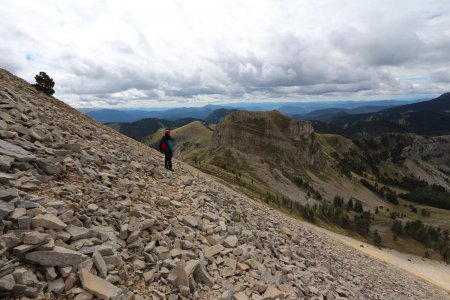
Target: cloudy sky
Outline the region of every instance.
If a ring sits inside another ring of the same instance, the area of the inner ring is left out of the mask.
[[[76,107],[129,107],[201,105],[207,103],[262,101],[291,101],[341,99],[381,99],[430,97],[450,90],[450,6],[447,0],[434,1],[422,0],[375,1],[351,0],[197,1],[193,0],[173,1],[18,1],[0,0],[0,66],[32,82],[34,75],[40,71],[46,71],[56,82],[56,96]]]

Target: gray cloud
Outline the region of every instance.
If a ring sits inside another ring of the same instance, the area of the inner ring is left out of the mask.
[[[448,69],[443,69],[431,72],[429,77],[433,82],[444,83],[450,83],[450,68]]]
[[[55,79],[57,95],[70,104],[81,107],[108,106],[194,105],[200,103],[232,101],[271,101],[275,100],[386,98],[442,93],[448,89],[450,63],[450,10],[440,1],[369,1],[347,2],[332,0],[318,4],[283,1],[248,1],[180,2],[149,3],[133,0],[128,5],[106,1],[82,5],[72,0],[41,3],[38,7],[33,1],[21,3],[11,1],[0,4],[0,66],[32,81],[35,73],[45,70]]]

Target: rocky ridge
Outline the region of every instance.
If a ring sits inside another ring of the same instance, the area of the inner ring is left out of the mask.
[[[367,256],[321,233],[305,227],[259,203],[229,189],[183,163],[176,162],[176,173],[165,172],[158,153],[97,123],[61,102],[36,91],[28,83],[0,69],[0,298],[56,298],[64,295],[69,299],[215,299],[445,299],[449,295],[411,275]]]
[[[212,148],[211,152],[217,152],[225,148],[233,148],[245,153],[250,153],[255,156],[275,158],[287,166],[293,166],[297,168],[307,167],[318,169],[325,167],[326,161],[311,123],[308,121],[295,121],[277,111],[264,112],[244,111],[235,111],[227,115],[216,128],[213,137]]]

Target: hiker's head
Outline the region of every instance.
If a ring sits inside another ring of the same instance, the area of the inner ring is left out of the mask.
[[[165,133],[166,136],[171,136],[171,131],[170,130],[166,130]]]

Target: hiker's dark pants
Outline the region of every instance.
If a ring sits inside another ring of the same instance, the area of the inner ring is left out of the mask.
[[[173,153],[171,151],[167,151],[166,153],[165,151],[165,168],[168,169],[172,169],[172,159]]]

